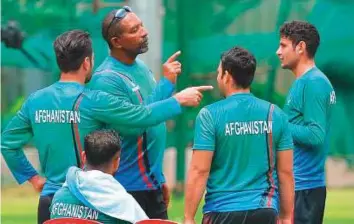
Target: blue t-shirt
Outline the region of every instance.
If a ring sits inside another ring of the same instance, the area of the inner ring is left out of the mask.
[[[325,186],[325,162],[329,149],[330,129],[333,106],[336,102],[336,98],[334,90],[329,80],[318,68],[314,67],[299,78],[294,82],[289,92],[284,109],[289,118],[290,127],[294,143],[294,168],[295,190],[300,190],[311,189]]]
[[[207,181],[207,191],[205,199],[204,213],[213,212],[218,212],[241,211],[262,208],[273,208],[278,210],[278,195],[276,163],[277,151],[286,150],[291,150],[293,147],[292,140],[286,115],[277,107],[267,102],[257,98],[249,93],[242,93],[229,96],[225,99],[205,107],[200,112],[196,120],[195,129],[194,150],[205,150],[214,151],[209,177]]]
[[[38,151],[41,170],[47,181],[40,195],[47,195],[54,194],[64,183],[68,168],[72,166],[82,166],[81,155],[83,148],[84,137],[89,133],[98,129],[105,128],[107,124],[115,125],[118,132],[122,134],[126,132],[133,133],[143,133],[147,127],[155,125],[180,113],[181,108],[178,102],[172,98],[146,106],[133,104],[122,100],[114,95],[101,91],[94,91],[86,89],[83,85],[73,82],[57,82],[52,85],[35,92],[28,97],[16,115],[9,123],[3,132],[1,137],[1,152],[8,166],[18,183],[23,183],[38,173],[25,157],[22,147],[32,139]]]
[[[166,130],[165,121],[153,127],[149,128],[144,132],[140,134],[121,133],[122,139],[122,150],[119,169],[114,176],[124,187],[128,191],[136,191],[151,190],[159,188],[161,184],[165,182],[162,168],[164,151],[166,146]],[[148,105],[155,102],[169,98],[172,94],[174,90],[174,85],[166,79],[161,79],[157,87],[152,73],[144,63],[144,62],[138,59],[133,64],[128,65],[121,62],[110,56],[105,59],[105,60],[96,70],[90,82],[90,88],[107,92],[120,98],[122,101],[138,105]],[[110,125],[108,126],[113,129],[122,128],[122,126]]]

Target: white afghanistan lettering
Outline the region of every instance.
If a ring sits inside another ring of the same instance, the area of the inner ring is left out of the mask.
[[[86,219],[97,220],[99,215],[99,212],[85,206],[73,204],[59,203],[55,203],[52,205],[51,214],[53,215],[65,217],[73,217],[77,218]]]
[[[236,122],[226,123],[225,128],[225,136],[238,135],[255,135],[267,133],[271,133],[272,131],[272,121],[251,121],[249,122]]]
[[[78,111],[64,110],[36,110],[35,113],[35,123],[80,123],[81,118],[80,116],[80,112]]]

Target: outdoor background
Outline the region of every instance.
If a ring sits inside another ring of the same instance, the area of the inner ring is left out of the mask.
[[[288,20],[307,20],[317,26],[321,36],[321,44],[316,57],[317,66],[329,77],[335,89],[337,96],[332,133],[330,155],[327,165],[327,181],[329,188],[325,219],[325,224],[346,224],[354,223],[354,52],[354,0],[130,0],[124,1],[100,0],[1,0],[1,125],[2,129],[21,106],[25,98],[34,91],[58,80],[59,71],[56,65],[52,44],[57,35],[70,29],[82,29],[90,32],[94,43],[95,65],[99,65],[108,54],[108,48],[101,36],[101,21],[107,13],[124,5],[129,5],[142,19],[149,32],[150,51],[140,57],[148,64],[158,80],[161,73],[161,65],[174,51],[181,50],[182,54],[179,58],[183,65],[183,72],[179,78],[177,88],[182,89],[188,86],[210,84],[216,87],[216,69],[222,52],[236,45],[242,46],[255,54],[258,64],[255,80],[251,90],[255,95],[270,101],[282,107],[288,90],[294,78],[290,72],[282,70],[275,52],[279,41],[278,31],[281,24]],[[168,121],[168,135],[164,166],[168,183],[175,192],[168,212],[172,220],[181,221],[183,216],[183,186],[193,138],[194,120],[201,107],[189,110],[174,120]],[[36,214],[38,197],[27,183],[21,187],[15,183],[2,159],[1,169],[1,216],[3,224],[18,223],[36,223]],[[212,92],[205,95],[201,106],[212,103],[221,98],[216,88]],[[24,150],[36,168],[38,166],[36,151],[31,144]],[[198,222],[202,213],[198,212]]]

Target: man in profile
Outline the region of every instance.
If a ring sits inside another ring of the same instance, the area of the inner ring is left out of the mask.
[[[284,112],[289,116],[289,125],[294,144],[295,207],[294,214],[294,224],[321,224],[323,220],[326,198],[325,162],[328,154],[332,115],[334,106],[336,102],[336,94],[330,81],[326,76],[316,65],[314,59],[318,48],[320,44],[320,36],[318,31],[314,25],[304,21],[291,21],[283,24],[280,30],[280,40],[279,47],[276,53],[280,59],[282,68],[291,70],[296,79],[292,85],[289,91],[284,108]]]

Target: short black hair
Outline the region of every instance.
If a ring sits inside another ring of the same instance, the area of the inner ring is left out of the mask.
[[[243,88],[249,88],[254,78],[256,67],[256,60],[254,56],[248,51],[240,47],[237,46],[223,53],[221,57],[221,61],[222,75],[227,71],[229,72],[237,86]]]
[[[89,134],[85,137],[84,144],[84,148],[88,165],[94,166],[96,167],[103,166],[110,163],[112,159],[116,153],[120,153],[121,149],[121,145],[120,140],[118,133],[113,130],[98,130]]]
[[[120,27],[120,22],[114,21],[112,22],[112,20],[113,20],[115,15],[118,10],[113,10],[106,15],[102,23],[102,28],[101,33],[102,31],[102,36],[107,43],[110,49],[113,47],[110,41],[112,37],[118,37],[122,32],[121,25]],[[109,25],[111,22],[113,23],[111,24],[110,28]],[[108,26],[109,28],[109,29],[107,33]]]
[[[320,43],[320,36],[318,31],[315,26],[307,22],[303,21],[290,21],[292,22],[287,22],[282,25],[280,29],[280,35],[283,37],[287,38],[292,41],[294,47],[295,46],[300,42],[303,41],[306,43],[306,50],[309,57],[309,58],[313,58],[315,55],[318,47]]]
[[[61,71],[66,73],[67,72],[77,71],[80,67],[86,57],[92,58],[92,42],[89,33],[85,32],[81,30],[72,30],[67,32],[66,32],[57,37],[54,43],[54,49],[57,63]]]

